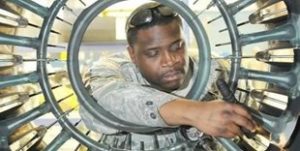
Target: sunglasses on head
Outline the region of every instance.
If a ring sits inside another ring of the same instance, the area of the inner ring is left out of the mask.
[[[165,17],[174,17],[178,15],[176,12],[175,12],[170,8],[166,6],[159,4],[156,3],[151,6],[145,9],[139,11],[132,15],[132,16],[129,20],[126,27],[126,32],[131,29],[137,27],[149,24],[154,20],[154,14],[157,15]]]

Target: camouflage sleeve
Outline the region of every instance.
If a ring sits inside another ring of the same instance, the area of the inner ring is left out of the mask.
[[[99,66],[91,72],[91,78],[90,84],[92,92],[93,97],[97,100],[97,103],[107,110],[120,119],[137,124],[152,127],[168,127],[168,125],[164,122],[159,113],[159,108],[164,104],[173,100],[178,97],[172,95],[149,87],[145,87],[138,83],[126,79],[120,71],[120,67],[116,64],[108,64]],[[85,109],[81,107],[80,114],[83,120],[87,127],[95,131],[107,133],[113,133],[117,131],[113,129],[108,127],[107,127],[100,122],[94,119]],[[110,61],[106,61],[107,64]]]

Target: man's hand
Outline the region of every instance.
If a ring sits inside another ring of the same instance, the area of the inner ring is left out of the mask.
[[[189,125],[197,128],[203,132],[210,135],[220,137],[234,137],[242,134],[241,127],[243,127],[252,131],[253,131],[255,127],[255,123],[252,119],[250,114],[241,106],[236,104],[227,103],[221,100],[217,100],[206,102],[197,102],[188,100],[180,99],[181,100],[176,100],[168,103],[164,105],[160,108],[160,114],[167,124],[172,125]]]

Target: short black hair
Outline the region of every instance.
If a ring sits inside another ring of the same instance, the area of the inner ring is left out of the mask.
[[[182,26],[182,22],[180,17],[179,15],[171,16],[164,16],[157,13],[152,13],[152,21],[149,23],[137,26],[133,28],[130,28],[128,27],[132,18],[136,15],[143,12],[143,11],[147,9],[151,9],[152,6],[156,4],[156,5],[161,6],[165,6],[163,5],[155,2],[151,2],[142,5],[135,9],[128,18],[126,24],[126,35],[127,41],[130,46],[133,46],[137,39],[137,32],[142,29],[146,29],[152,27],[156,25],[165,25],[170,23],[174,21],[178,22],[179,25]]]

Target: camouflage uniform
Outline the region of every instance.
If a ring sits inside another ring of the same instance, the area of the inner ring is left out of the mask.
[[[80,109],[80,114],[86,126],[90,129],[96,132],[108,134],[103,143],[109,144],[113,144],[117,137],[119,144],[115,145],[118,146],[122,145],[121,142],[124,142],[126,137],[130,136],[131,142],[131,150],[142,150],[141,147],[145,150],[154,150],[164,148],[169,151],[172,147],[175,151],[174,145],[185,146],[184,148],[188,150],[192,150],[196,144],[192,141],[188,144],[180,129],[167,125],[161,117],[159,113],[159,108],[164,104],[177,98],[186,96],[190,90],[195,80],[196,75],[197,67],[197,63],[191,58],[189,62],[190,66],[187,78],[182,87],[177,90],[170,93],[163,92],[153,88],[149,87],[149,83],[141,74],[134,64],[130,60],[128,56],[124,54],[116,54],[103,58],[90,69],[90,86],[93,97],[95,98],[100,105],[120,119],[130,122],[151,127],[162,127],[166,128],[153,134],[141,134],[120,132],[117,130],[106,126],[94,118],[82,107]],[[210,78],[205,93],[208,90],[217,76],[215,72],[211,72]],[[216,68],[216,64],[212,62],[212,68]],[[182,151],[182,146],[177,148]],[[158,147],[155,141],[159,142]]]

